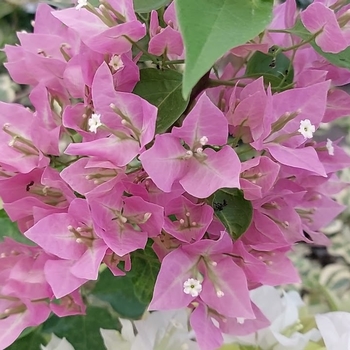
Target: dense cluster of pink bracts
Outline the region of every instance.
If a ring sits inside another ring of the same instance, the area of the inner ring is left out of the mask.
[[[138,55],[133,56],[132,45],[147,34],[146,26],[136,18],[131,0],[109,0],[102,9],[74,8],[56,11],[43,4],[38,7],[33,33],[18,33],[20,45],[4,48],[8,58],[7,69],[16,83],[32,85],[30,99],[33,110],[17,104],[0,103],[0,194],[9,217],[18,224],[20,231],[36,245],[30,246],[7,239],[0,244],[0,347],[4,348],[13,342],[25,327],[42,324],[52,312],[60,316],[84,313],[84,306],[78,289],[88,281],[97,279],[100,265],[105,263],[116,277],[131,269],[130,254],[137,249],[143,249],[149,239],[161,263],[150,311],[191,307],[190,321],[201,349],[216,349],[222,342],[222,333],[242,335],[266,326],[267,320],[249,298],[249,291],[261,285],[276,285],[299,282],[298,274],[286,254],[299,241],[326,244],[328,239],[319,231],[344,209],[331,198],[345,186],[336,177],[337,171],[350,165],[350,158],[334,141],[313,141],[313,132],[322,124],[343,116],[350,110],[350,96],[335,87],[350,82],[350,72],[327,63],[310,45],[301,46],[294,54],[294,88],[276,94],[265,86],[262,78],[241,80],[245,84],[208,88],[199,95],[194,106],[182,121],[163,134],[155,135],[157,108],[132,92],[139,79]],[[317,38],[318,45],[326,52],[337,52],[349,46],[350,38],[346,20],[348,5],[335,13],[336,1],[317,1],[300,15],[292,1],[276,7],[270,29],[292,27],[298,17],[311,33],[322,32]],[[248,229],[237,241],[230,238],[208,199],[215,191],[224,188],[240,188],[253,207],[253,219]],[[185,54],[173,2],[164,13],[165,28],[160,28],[157,12],[152,12],[149,29],[149,54],[166,55],[169,60],[183,59]],[[302,40],[292,35],[266,31],[262,41],[234,48],[226,55],[236,59],[218,61],[220,79],[230,79],[244,74],[243,57],[256,50],[267,52],[272,45],[289,46]],[[241,157],[242,146],[249,146],[254,155],[250,160]],[[125,272],[116,267],[123,260]]]

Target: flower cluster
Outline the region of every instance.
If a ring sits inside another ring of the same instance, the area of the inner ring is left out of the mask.
[[[201,350],[216,350],[223,342],[223,333],[239,336],[246,335],[266,326],[270,322],[252,299],[249,292],[262,285],[274,286],[299,281],[298,273],[286,255],[297,241],[326,245],[328,239],[319,231],[344,209],[331,198],[345,186],[337,179],[336,172],[350,165],[350,157],[333,140],[315,141],[314,134],[319,126],[345,115],[350,103],[350,96],[335,87],[350,82],[350,72],[326,62],[307,41],[303,42],[294,33],[283,30],[301,22],[323,50],[332,53],[339,52],[349,45],[346,31],[349,5],[342,7],[340,1],[318,1],[299,14],[293,0],[276,7],[272,23],[258,39],[227,52],[209,73],[205,87],[191,97],[189,107],[162,133],[157,132],[157,108],[133,92],[146,58],[160,56],[159,62],[174,62],[154,69],[180,70],[177,66],[186,56],[173,1],[166,9],[162,18],[153,10],[146,26],[134,12],[132,0],[103,0],[100,8],[95,8],[86,1],[79,1],[76,7],[57,11],[44,4],[38,6],[33,33],[18,33],[20,46],[6,46],[7,68],[15,82],[32,86],[30,97],[32,109],[16,104],[0,103],[0,194],[7,214],[34,245],[26,245],[7,238],[0,246],[0,348],[10,345],[26,327],[42,324],[52,312],[59,316],[82,314],[86,310],[79,291],[87,282],[97,280],[101,264],[106,265],[115,276],[124,276],[132,267],[133,252],[151,245],[161,264],[149,310],[164,310],[189,308],[191,325]],[[273,70],[282,57],[295,72],[291,85],[284,84],[286,73],[278,86],[268,81],[268,74],[250,74],[256,53],[270,57],[269,67]],[[137,43],[146,36],[150,38],[147,50]]]

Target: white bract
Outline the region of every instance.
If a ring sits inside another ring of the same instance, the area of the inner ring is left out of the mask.
[[[250,346],[255,346],[262,350],[303,350],[309,341],[317,341],[321,338],[318,330],[314,328],[305,333],[298,332],[302,329],[299,318],[299,308],[304,305],[298,293],[293,291],[287,293],[283,292],[282,296],[278,290],[269,286],[262,286],[250,292],[251,299],[256,304],[271,323],[269,327],[260,330],[254,333],[244,336],[238,336],[224,335],[225,343],[237,343]]]
[[[120,318],[119,320],[122,326],[121,333],[115,330],[105,329],[99,329],[104,342],[104,344],[107,350],[131,350],[132,345],[135,339],[135,336],[132,322],[129,320]]]
[[[45,346],[41,345],[40,344],[41,350],[74,350],[74,347],[65,339],[67,338],[59,338],[54,334],[52,334],[50,342]]]
[[[122,326],[121,333],[111,330],[100,329],[101,334],[104,341],[105,346],[107,350],[194,350],[198,350],[198,345],[192,340],[194,333],[188,331],[188,313],[186,309],[181,310],[163,311],[158,311],[145,314],[143,319],[138,321],[133,321],[137,332],[134,334],[132,323],[128,320],[120,319]]]
[[[350,349],[350,313],[346,312],[341,312],[339,311],[316,315],[315,317],[317,325],[326,346],[326,350],[346,350]]]

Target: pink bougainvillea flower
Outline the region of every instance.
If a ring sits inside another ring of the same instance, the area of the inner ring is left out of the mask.
[[[64,297],[57,300],[53,300],[50,304],[50,308],[52,312],[54,312],[57,316],[62,317],[76,315],[85,315],[86,308],[79,290],[76,290]]]
[[[197,241],[202,238],[211,222],[213,218],[213,208],[204,204],[195,204],[189,200],[182,196],[168,203],[165,209],[165,220],[163,228],[170,234],[181,241],[189,243],[193,243],[193,241]]]
[[[172,20],[169,20],[167,27],[163,28],[159,27],[158,13],[152,10],[150,20],[150,33],[151,39],[149,43],[148,51],[152,54],[158,56],[164,54],[168,55],[171,59],[179,58],[183,54],[184,48],[182,37],[179,31],[175,29]],[[172,4],[169,6],[173,6],[173,2]]]
[[[198,344],[202,350],[209,350],[218,349],[222,344],[224,339],[221,332],[219,328],[215,326],[211,317],[210,312],[205,304],[199,303],[192,313],[190,317],[190,323],[192,327],[196,334],[196,339]]]
[[[338,89],[330,89],[328,93],[327,100],[327,108],[322,122],[327,123],[339,118],[344,117],[349,115],[350,105],[350,98],[349,94],[345,91]]]
[[[270,89],[268,89],[266,93],[263,79],[262,77],[246,85],[237,96],[235,90],[232,93],[230,100],[230,107],[227,114],[228,122],[229,124],[237,127],[237,134],[241,133],[242,127],[249,127],[250,133],[253,140],[257,140],[264,139],[270,132],[273,115],[272,110],[272,98]]]
[[[83,195],[98,187],[98,186],[102,184],[113,180],[118,181],[124,177],[124,169],[115,167],[115,165],[107,161],[95,165],[91,164],[93,159],[86,157],[80,159],[73,163],[63,170],[60,174],[61,178],[75,191]]]
[[[267,194],[274,184],[277,179],[279,172],[280,167],[278,163],[274,162],[268,157],[263,156],[261,157],[257,157],[242,163],[242,170],[240,182],[241,183],[241,187],[244,193],[244,197],[249,200],[260,198]]]
[[[168,57],[173,60],[183,58],[184,54],[184,46],[181,34],[180,34],[175,8],[175,3],[171,2],[165,11],[163,16],[163,20],[166,26],[165,28],[160,27],[158,18],[158,14],[155,10],[151,12],[150,25],[149,29],[151,38],[149,44],[149,52],[155,55],[160,55],[164,54]]]
[[[106,243],[109,248],[119,256],[123,256],[137,249],[142,249],[145,247],[148,237],[156,236],[160,234],[163,223],[163,208],[152,203],[147,202],[140,197],[135,196],[129,197],[123,195],[125,188],[122,183],[118,183],[113,189],[99,196],[98,194],[88,194],[88,201],[91,208],[92,216],[96,233]]]
[[[0,348],[5,348],[13,342],[25,328],[32,326],[36,326],[42,323],[49,317],[50,311],[48,300],[52,298],[53,294],[44,274],[44,266],[49,259],[49,255],[42,251],[40,248],[19,243],[9,238],[0,243],[0,261],[1,265],[0,284]]]
[[[9,104],[0,102],[0,122],[1,126],[0,139],[1,148],[0,157],[0,164],[11,169],[23,173],[27,173],[36,168],[42,168],[49,164],[49,158],[44,155],[33,142],[31,134],[32,133],[33,113],[23,106],[15,104]],[[44,132],[42,138],[47,138]]]
[[[302,11],[300,15],[301,20],[306,29],[313,34],[317,34],[315,41],[324,52],[337,53],[347,48],[349,44],[344,35],[340,27],[335,14],[335,12],[320,2],[315,2]]]
[[[64,70],[67,64],[66,58],[74,56],[77,53],[80,43],[78,36],[70,29],[65,26],[53,16],[52,8],[45,4],[40,4],[37,9],[35,20],[34,33],[19,33],[19,38],[22,46],[11,46],[7,45],[5,49],[8,59],[6,66],[12,77],[17,83],[34,85],[35,86],[40,83],[59,96],[68,98],[67,92],[62,79]]]
[[[71,269],[75,262],[72,260],[68,260],[56,258],[56,259],[53,258],[47,261],[44,268],[44,271],[46,279],[52,289],[55,297],[59,299],[68,295],[84,284],[89,280],[82,278],[76,276],[71,273]]]
[[[97,280],[99,266],[105,254],[107,247],[101,239],[94,234],[93,226],[86,200],[77,198],[71,202],[70,206],[67,213],[60,213],[49,215],[39,221],[24,234],[26,236],[41,247],[47,252],[52,254],[62,259],[76,261],[69,271],[78,277],[93,280]],[[50,231],[50,235],[45,234]]]
[[[153,298],[150,305],[151,310],[175,309],[185,307],[198,298],[207,305],[223,315],[230,317],[235,317],[254,318],[254,314],[251,308],[246,279],[242,269],[237,266],[230,256],[223,254],[231,252],[232,248],[232,240],[226,232],[222,232],[221,236],[218,241],[210,240],[202,240],[192,244],[184,245],[168,254],[163,260],[155,287]],[[187,281],[191,281],[193,278],[193,290],[187,290]]]
[[[18,221],[18,226],[21,232],[23,232],[30,228],[36,221],[47,215],[56,212],[64,212],[71,202],[75,197],[74,193],[60,177],[58,172],[49,166],[48,168],[43,169],[37,169],[27,174],[19,174],[6,180],[6,186],[0,186],[0,195],[3,199],[4,203],[4,208],[9,216],[14,221]]]
[[[27,327],[34,327],[38,326],[47,320],[50,314],[50,309],[47,303],[43,301],[39,302],[32,302],[26,299],[18,300],[17,302],[13,301],[10,305],[1,305],[5,307],[6,314],[3,314],[2,310],[0,310],[0,314],[1,318],[0,323],[0,347],[4,349],[11,345]],[[16,299],[14,296],[10,299]]]
[[[226,119],[220,110],[203,94],[192,111],[188,115],[180,128],[173,128],[171,134],[156,135],[154,146],[140,155],[140,159],[144,168],[156,185],[165,192],[170,192],[174,183],[178,181],[188,193],[196,197],[203,198],[207,197],[221,187],[239,187],[239,174],[241,166],[238,157],[233,149],[228,146],[223,146],[219,151],[215,151],[208,145],[223,145],[227,142],[228,126]],[[215,125],[211,121],[215,119]]]
[[[102,160],[107,160],[111,162],[116,166],[123,166],[130,162],[140,151],[145,145],[151,141],[154,136],[157,108],[141,98],[133,94],[120,92],[115,91],[111,72],[106,63],[103,63],[96,73],[94,79],[92,87],[92,93],[95,111],[101,116],[101,123],[105,126],[100,134],[101,126],[97,131],[97,139],[87,142],[70,144],[64,153],[72,155],[79,155],[94,156],[98,157]]]
[[[115,13],[107,10],[110,14],[109,18],[104,21],[95,14],[84,8],[78,11],[73,8],[53,12],[53,15],[68,27],[75,31],[83,42],[90,48],[96,52],[104,54],[111,53],[120,55],[131,50],[132,44],[128,38],[135,42],[139,41],[146,33],[145,25],[136,20],[135,14],[128,20],[120,18],[116,18]]]

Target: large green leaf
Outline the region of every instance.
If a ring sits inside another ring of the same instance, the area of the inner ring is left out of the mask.
[[[175,0],[175,3],[180,29],[183,36],[186,53],[186,62],[183,87],[183,95],[187,97],[194,86],[205,73],[210,69],[217,59],[230,49],[243,44],[256,36],[263,31],[271,19],[273,0]]]
[[[152,68],[148,68],[140,70],[140,80],[133,92],[145,99],[152,104],[158,107],[158,112],[156,128],[156,133],[163,133],[178,119],[187,107],[188,101],[183,99],[181,91],[182,87],[182,74],[173,70],[160,70]]]
[[[101,300],[110,303],[112,307],[121,317],[133,319],[137,319],[141,317],[145,310],[148,304],[141,302],[135,294],[135,288],[132,281],[131,272],[122,277],[116,277],[107,269],[100,274],[97,283],[92,293],[95,296]]]
[[[293,81],[294,75],[294,70],[290,60],[287,56],[282,53],[280,53],[275,56],[271,53],[266,54],[260,51],[256,51],[249,60],[247,64],[246,75],[249,76],[258,78],[258,77],[262,76],[265,84],[271,84],[271,88],[278,88],[280,91],[290,86]]]
[[[153,295],[154,286],[156,281],[157,276],[160,268],[160,264],[159,260],[150,245],[147,245],[144,250],[138,250],[132,254],[132,280],[136,296],[138,297],[140,301],[146,304],[149,304]]]
[[[248,228],[250,224],[252,219],[252,215],[253,211],[251,202],[245,199],[242,192],[238,189],[222,188],[214,193],[213,200],[212,204],[216,215],[223,224],[230,235],[233,239],[237,239],[244,234],[244,233]]]
[[[11,221],[5,211],[6,210],[0,210],[0,241],[2,241],[5,237],[9,237],[19,242],[28,244],[33,245],[35,244],[29,240],[22,234],[20,232],[17,227],[17,224]]]
[[[162,7],[166,5],[171,1],[169,0],[133,0],[135,13],[136,12],[139,13],[145,13],[149,12],[153,10],[157,10]]]
[[[349,47],[342,51],[336,54],[324,52],[316,43],[315,40],[311,40],[310,43],[315,50],[317,52],[334,65],[345,68],[350,69],[350,47]],[[298,36],[304,40],[310,40],[313,34],[308,31],[303,25],[301,21],[299,20],[292,29],[288,30],[291,33]]]
[[[75,350],[82,350],[95,349],[101,350],[105,349],[102,337],[101,337],[99,329],[101,328],[108,329],[116,329],[118,323],[105,308],[89,306],[86,315],[80,316],[69,316],[62,318],[53,315],[49,320],[45,322],[42,328],[42,332],[50,334],[52,333],[61,338],[65,337],[73,346]]]

